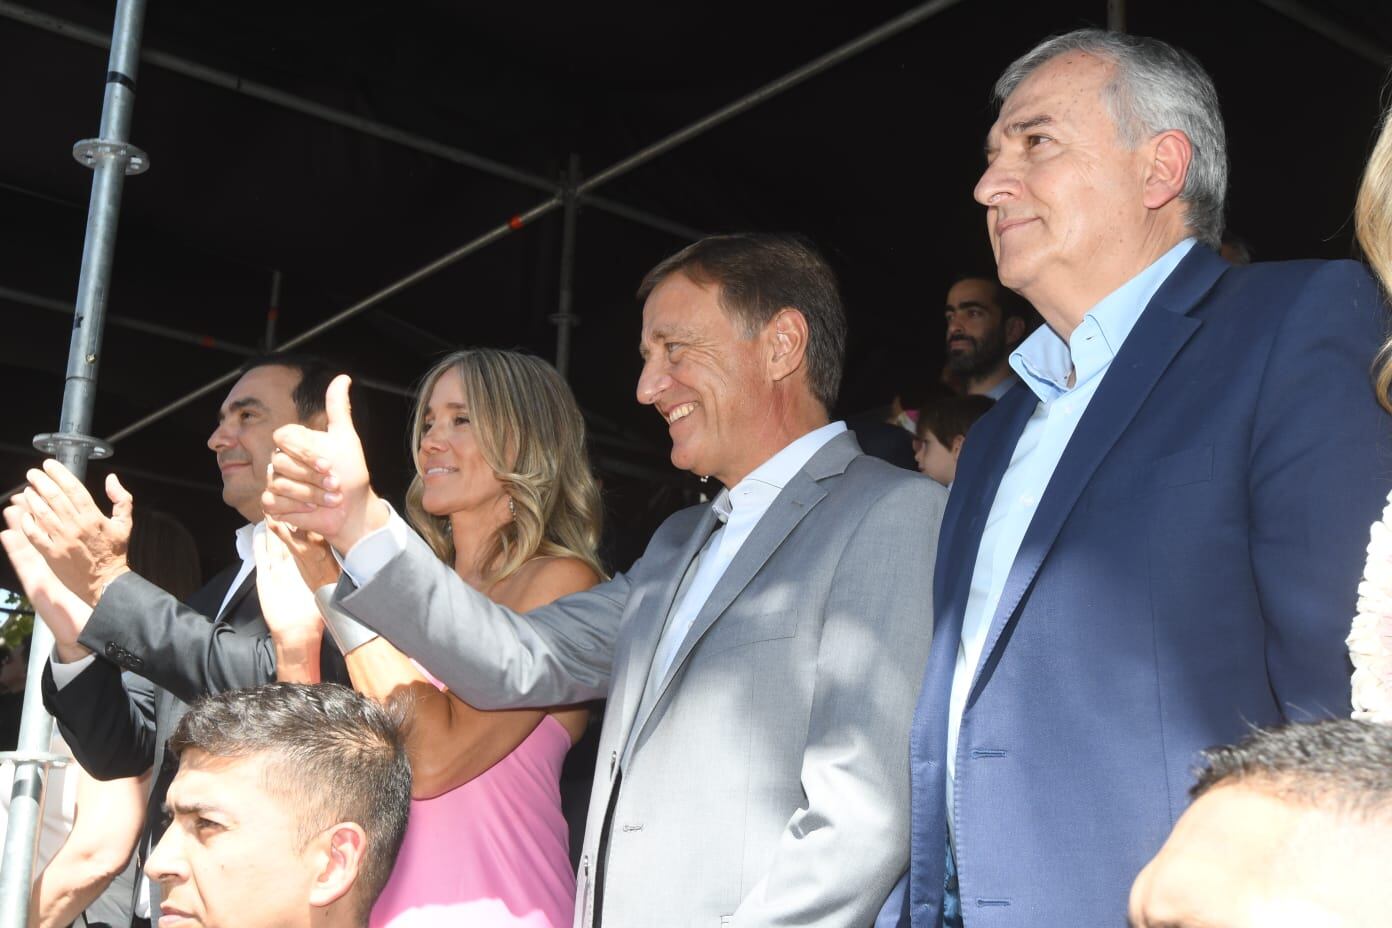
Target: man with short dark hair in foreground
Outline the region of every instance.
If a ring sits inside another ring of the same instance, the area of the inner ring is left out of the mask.
[[[1257,731],[1238,744],[1206,752],[1208,764],[1193,789],[1194,802],[1175,826],[1163,848],[1138,876],[1131,892],[1130,923],[1135,928],[1278,928],[1319,925],[1328,928],[1381,925],[1392,923],[1392,749],[1392,727],[1377,723],[1340,720]]]
[[[207,928],[365,928],[372,906],[389,877],[403,837],[410,804],[411,773],[397,716],[343,686],[277,683],[200,699],[180,721],[167,746],[179,759],[179,771],[169,789],[166,807],[171,822],[146,865],[147,875],[161,885],[160,926],[197,925]]]

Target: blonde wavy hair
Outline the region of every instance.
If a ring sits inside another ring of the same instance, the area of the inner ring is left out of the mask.
[[[435,516],[422,509],[423,486],[418,455],[430,396],[441,375],[455,369],[460,376],[475,438],[484,459],[513,501],[513,519],[499,529],[484,559],[486,585],[491,588],[535,556],[576,557],[605,577],[598,555],[602,513],[598,487],[589,466],[582,415],[570,389],[553,366],[538,358],[515,351],[480,348],[457,351],[443,359],[425,375],[418,391],[411,432],[411,451],[417,472],[406,494],[407,519],[442,560],[453,566],[455,550],[447,516]]]
[[[1367,260],[1387,291],[1392,291],[1392,109],[1389,109],[1363,175],[1355,210],[1356,234]],[[1374,381],[1378,400],[1389,412],[1392,408],[1392,339],[1383,346],[1375,362]]]

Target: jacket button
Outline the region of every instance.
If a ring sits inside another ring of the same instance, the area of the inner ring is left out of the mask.
[[[583,876],[588,877],[589,875],[589,856],[587,854],[582,857],[581,870]]]

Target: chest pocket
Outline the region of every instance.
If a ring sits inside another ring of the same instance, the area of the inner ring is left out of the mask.
[[[1090,507],[1107,507],[1131,500],[1143,499],[1169,489],[1211,481],[1213,474],[1213,448],[1211,444],[1184,449],[1165,455],[1147,463],[1140,463],[1127,468],[1111,467],[1105,476],[1094,481],[1089,503]]]
[[[785,609],[741,614],[728,612],[718,620],[705,637],[701,649],[708,654],[719,653],[759,642],[793,638],[797,636],[798,614],[797,609]]]

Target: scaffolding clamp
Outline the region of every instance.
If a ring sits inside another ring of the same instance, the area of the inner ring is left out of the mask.
[[[48,752],[34,752],[17,750],[0,752],[0,766],[7,762],[14,763],[28,763],[39,764],[45,768],[64,767],[72,762],[71,758],[63,754]]]
[[[149,158],[143,150],[129,143],[98,139],[85,139],[74,144],[73,153],[75,160],[87,167],[94,169],[99,161],[106,159],[116,159],[121,161],[124,165],[126,175],[135,175],[145,173],[149,168]]]
[[[99,438],[78,433],[44,433],[34,436],[33,446],[38,450],[53,456],[61,456],[62,450],[69,448],[86,448],[88,459],[105,459],[114,455],[114,446]]]

